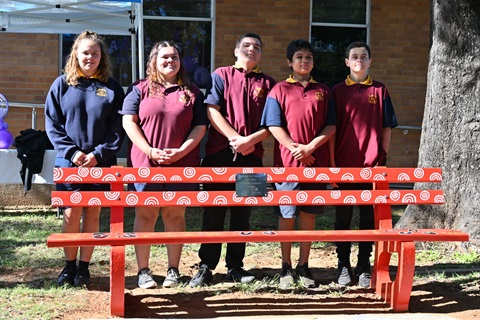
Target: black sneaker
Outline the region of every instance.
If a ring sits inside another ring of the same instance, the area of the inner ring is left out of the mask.
[[[137,277],[137,284],[139,288],[145,289],[156,288],[157,284],[154,280],[152,275],[152,271],[148,268],[144,268],[139,271]]]
[[[350,267],[346,267],[340,266],[337,271],[336,277],[336,281],[339,285],[344,286],[348,286],[352,284],[352,271]]]
[[[67,284],[73,285],[74,283],[74,279],[76,271],[76,267],[74,268],[66,266],[62,271],[58,277],[57,280],[57,284],[61,286]]]
[[[371,282],[371,274],[370,267],[366,268],[357,268],[359,267],[355,268],[355,277],[357,278],[358,284],[361,287],[366,288],[370,288]]]
[[[286,290],[290,289],[294,286],[295,280],[294,274],[291,265],[287,263],[283,263],[282,266],[282,270],[280,274],[280,279],[278,288],[281,290]]]
[[[76,287],[87,286],[90,284],[90,274],[88,269],[77,268],[73,281],[73,285]]]
[[[308,268],[308,263],[303,264],[305,265],[297,265],[296,270],[295,268],[300,283],[303,287],[308,288],[315,287],[315,281],[312,273],[309,267]]]
[[[213,277],[212,273],[209,268],[205,265],[201,265],[196,275],[190,280],[189,285],[191,287],[196,287],[202,285],[208,284],[212,281]]]
[[[255,277],[247,271],[242,268],[234,268],[229,270],[228,271],[226,277],[227,282],[228,281],[233,281],[243,283],[245,284],[253,282],[255,279]]]

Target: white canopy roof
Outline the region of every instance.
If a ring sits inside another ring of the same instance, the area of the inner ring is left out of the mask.
[[[141,0],[33,0],[0,0],[0,32],[27,33],[43,33],[58,34],[79,33],[87,29],[92,29],[101,34],[118,35],[129,35],[135,26],[135,15],[132,3],[136,2],[141,3]]]

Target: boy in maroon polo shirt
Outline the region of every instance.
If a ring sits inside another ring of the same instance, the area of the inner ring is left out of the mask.
[[[252,33],[247,33],[238,38],[234,52],[236,60],[235,66],[219,67],[212,75],[212,86],[207,95],[205,102],[207,106],[207,114],[211,123],[206,144],[206,155],[202,163],[203,167],[263,167],[262,159],[264,150],[261,142],[270,135],[268,130],[260,127],[260,121],[268,93],[275,84],[274,79],[260,71],[258,66],[262,53],[262,42],[259,35]],[[200,268],[198,272],[191,280],[189,286],[194,287],[210,282],[213,276],[211,270],[215,269],[219,262],[221,251],[221,243],[216,244],[202,244],[199,251],[200,263]],[[254,281],[254,276],[243,269],[243,260],[245,253],[245,243],[228,243],[226,255],[227,279],[244,283],[248,283]],[[205,207],[203,214],[202,231],[212,231],[223,230],[227,207]],[[247,207],[230,207],[230,230],[249,230],[249,222],[251,209]],[[235,189],[235,184],[205,184],[204,189],[208,191]]]
[[[276,139],[274,150],[274,166],[279,167],[327,167],[331,164],[326,142],[335,134],[336,115],[333,105],[328,105],[330,90],[326,85],[315,81],[310,74],[314,66],[314,49],[308,41],[301,39],[292,41],[287,48],[287,63],[293,72],[288,79],[277,84],[269,94],[262,119],[262,126],[266,126]],[[295,275],[292,269],[291,254],[292,244],[281,242],[282,266],[279,288],[283,290],[291,288],[297,278],[303,287],[315,287],[315,280],[308,266],[311,242],[300,242],[300,252]],[[315,215],[323,213],[323,206],[279,206],[274,209],[279,218],[279,230],[293,230],[295,226],[295,217],[299,216],[299,230],[313,230],[315,226]],[[291,190],[326,189],[326,184],[308,184],[286,182],[275,184],[277,190]]]
[[[346,48],[345,65],[350,68],[350,74],[345,81],[338,84],[332,88],[332,102],[336,106],[337,120],[334,167],[371,167],[385,165],[391,137],[391,129],[398,125],[392,103],[386,87],[382,83],[372,80],[368,73],[371,62],[370,47],[362,42],[353,42]],[[343,286],[352,285],[354,274],[359,285],[366,288],[370,286],[371,273],[370,258],[373,246],[373,242],[360,242],[357,265],[353,274],[350,263],[351,242],[337,242],[338,269],[336,277],[337,283]],[[336,206],[335,230],[349,230],[353,212],[353,206]],[[374,229],[374,219],[373,206],[359,206],[360,216],[359,229]],[[373,188],[371,184],[357,184],[353,185],[339,184],[339,189],[350,189],[355,188],[360,190]]]

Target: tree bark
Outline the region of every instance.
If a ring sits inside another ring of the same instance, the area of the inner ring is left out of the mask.
[[[442,187],[445,197],[445,205],[418,206],[409,205],[396,227],[425,228],[435,227],[461,230],[470,234],[472,246],[478,247],[480,243],[480,188],[479,184],[480,156],[480,0],[432,0],[432,46],[430,52],[427,89],[418,163],[418,167],[441,167],[443,171],[443,181],[439,187],[434,184],[416,184],[415,189]]]

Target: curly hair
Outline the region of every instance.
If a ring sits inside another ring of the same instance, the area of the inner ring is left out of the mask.
[[[67,59],[64,69],[64,73],[66,76],[66,81],[68,85],[74,86],[78,84],[78,80],[80,77],[79,71],[80,67],[77,57],[78,49],[81,41],[86,39],[90,40],[99,45],[101,52],[101,57],[99,65],[96,74],[99,80],[103,82],[107,82],[110,75],[111,75],[109,55],[108,54],[108,49],[102,38],[95,32],[86,30],[80,34],[76,37],[73,45]]]
[[[180,68],[178,74],[178,79],[181,79],[184,85],[189,85],[189,79],[186,75],[186,72],[182,62],[182,58],[181,51],[179,47],[175,42],[168,40],[165,41],[162,41],[155,43],[151,50],[147,64],[146,74],[148,79],[152,82],[160,82],[158,77],[157,70],[157,59],[159,51],[163,48],[167,47],[171,47],[175,48],[178,53],[180,60]]]

